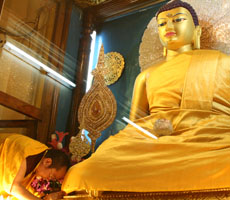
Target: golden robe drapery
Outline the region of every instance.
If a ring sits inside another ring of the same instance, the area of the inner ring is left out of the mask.
[[[230,191],[230,57],[217,51],[201,50],[197,50],[181,54],[171,60],[158,65],[146,70],[146,88],[149,105],[150,115],[134,121],[140,126],[153,133],[153,128],[154,124],[157,119],[166,119],[171,120],[174,130],[171,136],[163,136],[156,140],[151,139],[144,136],[136,129],[129,125],[117,134],[111,137],[104,142],[90,158],[70,168],[63,182],[62,189],[68,193],[70,192],[83,190],[90,191],[118,191],[139,192],[172,191],[186,191],[228,188]]]

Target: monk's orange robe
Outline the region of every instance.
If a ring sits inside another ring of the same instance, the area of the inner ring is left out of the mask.
[[[22,162],[26,157],[39,154],[47,150],[48,148],[47,146],[37,141],[25,136],[18,134],[0,134],[0,198],[1,196],[5,197],[9,196],[13,182]],[[25,179],[24,184],[26,188],[29,188],[30,183],[34,177],[29,174]]]

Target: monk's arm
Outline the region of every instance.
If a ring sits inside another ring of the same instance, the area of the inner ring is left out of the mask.
[[[25,188],[22,184],[22,182],[24,178],[26,171],[26,161],[25,159],[22,163],[20,168],[15,178],[11,188],[11,194],[17,198],[19,199],[30,200],[38,200],[41,198],[36,197]]]
[[[130,117],[129,117],[131,121],[147,116],[149,113],[149,106],[147,98],[146,86],[145,75],[147,73],[143,72],[139,74],[136,79],[133,91],[132,104],[131,103]]]

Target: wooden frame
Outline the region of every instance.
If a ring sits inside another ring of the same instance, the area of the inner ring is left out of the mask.
[[[76,84],[78,86],[74,89],[72,101],[71,111],[69,119],[69,133],[68,138],[72,137],[70,136],[75,136],[79,131],[79,123],[77,117],[77,115],[80,103],[85,93],[86,86],[86,82],[84,80],[86,79],[88,71],[89,56],[91,40],[90,34],[91,34],[94,28],[94,19],[92,14],[87,12],[84,12],[83,17],[83,22],[82,24],[83,28],[82,33],[82,37],[80,41],[78,59],[77,63]]]
[[[45,143],[50,140],[51,134],[55,132],[57,114],[58,106],[59,94],[60,88],[48,82],[46,82],[44,87],[45,89],[43,93],[43,99],[41,108],[42,116],[42,121],[38,121],[38,137],[37,139],[44,143]],[[68,33],[68,28],[70,23],[72,6],[72,2],[68,0],[66,1],[57,1],[57,3],[58,9],[56,13],[55,26],[53,33],[53,35],[52,42],[56,45],[63,51],[65,51],[67,43]],[[50,56],[49,61],[53,64],[61,71],[63,70],[63,65],[59,63],[64,63],[64,60],[59,60],[59,62],[55,62],[52,58],[52,52],[50,52]]]
[[[86,7],[80,3],[76,0],[75,3],[78,7],[82,8],[84,13],[91,13],[94,17],[96,24],[100,24],[110,20],[114,18],[114,17],[118,17],[147,7],[149,6],[153,6],[159,3],[168,1],[170,0],[108,0],[102,3],[95,6],[92,6]]]
[[[0,120],[0,128],[26,128],[27,130],[27,135],[35,139],[37,139],[37,133],[36,128],[37,130],[37,125],[38,121],[41,121],[42,117],[41,110],[37,108],[36,107],[22,101],[12,96],[0,91],[0,105],[1,105],[15,111],[25,115],[33,119],[34,120]]]
[[[26,128],[28,130],[27,135],[42,142],[43,143],[47,143],[50,139],[51,134],[55,132],[57,113],[58,104],[59,96],[59,86],[49,81],[45,80],[44,88],[42,98],[41,108],[38,108],[8,94],[0,91],[0,105],[8,108],[32,118],[32,120],[0,120],[0,127],[5,128],[9,127],[14,128],[18,127],[22,128]],[[71,17],[72,3],[71,1],[56,1],[57,7],[53,32],[51,43],[57,46],[61,49],[60,54],[64,52],[66,47],[68,35],[68,29]],[[62,72],[64,61],[62,57],[58,62],[53,60],[52,54],[52,50],[50,50],[48,60],[53,64]],[[0,6],[2,6],[5,0],[0,0]]]
[[[0,120],[0,128],[26,128],[27,130],[27,136],[29,136],[33,138],[36,138],[37,136],[36,132],[37,126],[37,120]]]
[[[2,105],[8,108],[18,112],[25,115],[33,118],[37,120],[41,120],[42,118],[41,114],[41,110],[37,108],[36,107],[22,101],[21,100],[14,97],[5,93],[0,91],[0,105]]]
[[[1,16],[4,4],[5,0],[0,0],[0,19],[1,17]]]

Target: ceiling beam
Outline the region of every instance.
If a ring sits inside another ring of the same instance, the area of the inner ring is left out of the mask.
[[[105,21],[109,21],[113,19],[130,13],[143,9],[147,7],[153,6],[160,3],[170,1],[168,0],[110,0],[95,6],[90,6],[84,9],[83,11],[87,13],[88,12],[92,13],[94,15],[95,19],[95,23],[99,24],[105,22]]]

